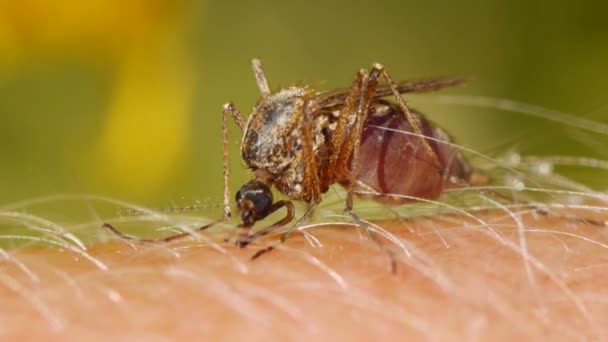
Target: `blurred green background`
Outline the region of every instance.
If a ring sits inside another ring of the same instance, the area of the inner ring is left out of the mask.
[[[596,1],[479,1],[315,1],[297,2],[275,1],[238,2],[216,1],[120,0],[64,1],[26,0],[0,3],[0,205],[44,195],[73,192],[103,194],[148,206],[187,205],[200,200],[219,204],[222,190],[221,151],[221,109],[224,102],[233,101],[245,114],[249,112],[259,96],[250,68],[251,58],[262,58],[272,89],[302,80],[323,89],[349,86],[357,69],[379,62],[384,64],[396,80],[444,75],[466,75],[474,78],[468,85],[440,93],[503,98],[548,108],[604,123],[608,117],[608,19],[608,3]],[[511,149],[535,155],[569,155],[607,158],[605,137],[518,113],[440,102],[436,94],[409,96],[410,103],[447,129],[461,144],[492,155]],[[232,125],[233,190],[248,178],[238,152],[240,132]]]

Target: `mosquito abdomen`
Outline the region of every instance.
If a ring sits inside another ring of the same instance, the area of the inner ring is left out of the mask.
[[[471,170],[468,164],[451,144],[451,138],[441,129],[433,125],[421,115],[415,113],[426,140],[436,155],[440,165],[439,169],[424,146],[421,137],[415,135],[414,130],[398,107],[387,103],[378,103],[373,108],[366,122],[363,130],[359,161],[359,170],[356,188],[367,193],[371,191],[379,193],[378,199],[390,202],[403,202],[412,201],[417,198],[430,199],[436,199],[446,188],[460,187],[468,181]]]

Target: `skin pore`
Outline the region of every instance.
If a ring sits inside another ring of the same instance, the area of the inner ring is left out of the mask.
[[[265,238],[245,250],[221,241],[225,234],[206,233],[184,241],[161,245],[133,244],[112,237],[108,242],[89,246],[85,255],[64,249],[34,248],[6,251],[0,255],[0,336],[3,340],[62,339],[74,340],[112,338],[164,341],[203,338],[207,340],[407,340],[512,340],[516,339],[601,340],[608,337],[608,252],[607,229],[572,219],[578,212],[539,215],[526,211],[493,210],[465,217],[448,215],[394,222],[375,222],[399,242],[383,241],[398,254],[398,274],[391,274],[388,256],[357,229],[347,226],[323,226],[305,230],[321,243],[323,247],[314,247],[299,233],[278,249],[252,262],[249,257],[258,249],[276,241],[276,236]],[[584,216],[600,220],[602,216],[585,209]]]

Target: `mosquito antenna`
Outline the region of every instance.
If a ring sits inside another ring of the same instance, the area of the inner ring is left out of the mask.
[[[263,97],[270,95],[270,89],[267,81],[262,67],[261,62],[259,59],[253,59],[252,62],[252,66],[255,78],[259,89],[262,94]]]
[[[190,211],[202,210],[210,208],[218,208],[222,205],[214,204],[206,204],[204,205],[199,204],[181,207],[167,207],[154,209],[150,209],[153,211],[165,213],[178,213]],[[130,216],[143,215],[147,212],[140,210],[136,209],[124,208],[126,209],[121,209],[116,212],[120,216]]]

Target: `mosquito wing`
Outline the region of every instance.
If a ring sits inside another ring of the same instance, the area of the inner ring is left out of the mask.
[[[452,78],[443,77],[437,78],[403,81],[397,84],[398,93],[421,93],[435,91],[445,88],[459,85],[466,82],[467,78]],[[344,103],[350,90],[351,89],[338,89],[318,94],[315,100],[318,107],[323,108],[331,107],[340,105]],[[388,85],[379,85],[376,91],[375,98],[380,98],[392,95],[392,91]]]

